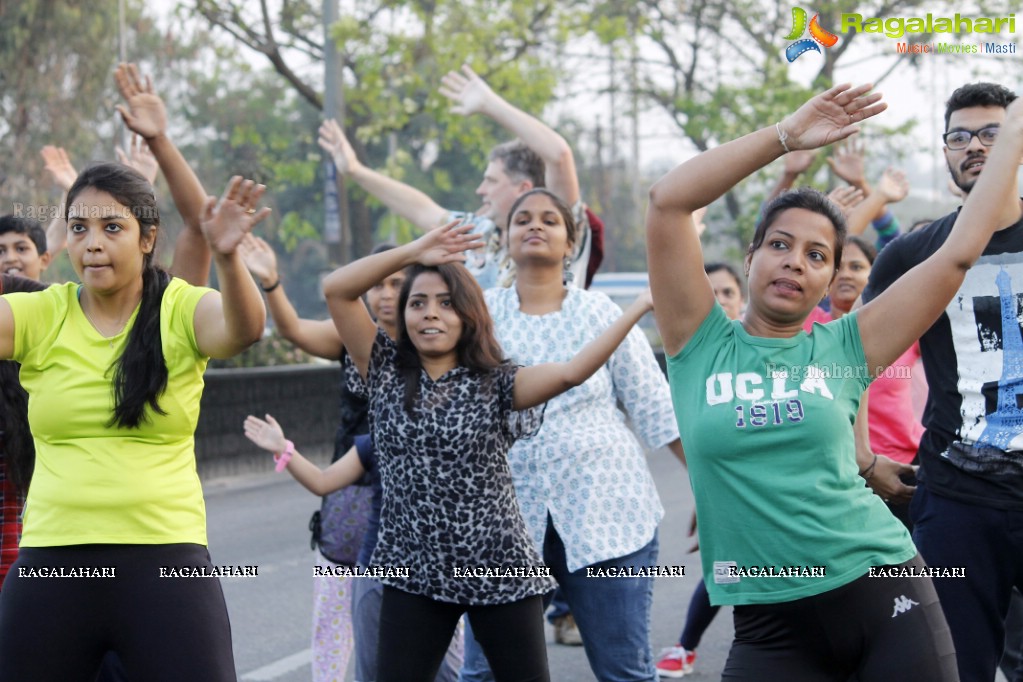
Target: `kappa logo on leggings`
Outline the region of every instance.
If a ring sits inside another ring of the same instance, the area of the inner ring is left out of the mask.
[[[908,598],[904,595],[901,596],[894,599],[894,608],[892,618],[894,618],[899,615],[908,611],[915,605],[919,605],[919,603]]]

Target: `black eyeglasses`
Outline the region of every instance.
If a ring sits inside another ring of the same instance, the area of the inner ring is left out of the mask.
[[[999,126],[992,126],[977,130],[956,130],[945,133],[942,137],[946,146],[951,150],[961,150],[967,148],[975,135],[980,141],[982,145],[990,147],[995,143],[999,132]]]

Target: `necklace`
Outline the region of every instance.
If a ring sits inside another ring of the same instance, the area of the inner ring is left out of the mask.
[[[85,306],[81,305],[81,309],[94,328],[103,338],[107,340],[110,347],[113,348],[114,344],[114,338],[122,332],[125,324],[132,311],[115,322],[115,330],[112,334],[108,334],[89,313]]]

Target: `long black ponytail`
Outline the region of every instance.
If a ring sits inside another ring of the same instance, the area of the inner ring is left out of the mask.
[[[154,264],[155,237],[152,250],[144,255],[142,276],[143,284],[139,311],[121,356],[115,361],[113,379],[114,413],[107,425],[122,428],[136,428],[150,419],[146,411],[147,404],[157,414],[166,414],[157,400],[166,388],[168,381],[168,370],[163,353],[160,323],[160,313],[163,294],[170,281],[170,276]],[[147,239],[159,223],[159,214],[152,188],[148,181],[135,170],[121,164],[103,163],[84,169],[68,192],[66,206],[70,207],[77,194],[88,188],[104,192],[132,211],[140,226],[140,239]]]
[[[155,412],[162,415],[167,413],[159,406],[158,399],[168,385],[168,371],[163,353],[160,323],[160,311],[163,294],[170,280],[168,273],[148,263],[143,271],[143,289],[139,313],[129,335],[123,352],[116,362],[113,382],[115,403],[113,416],[108,425],[134,429],[149,419],[145,411],[147,405]]]

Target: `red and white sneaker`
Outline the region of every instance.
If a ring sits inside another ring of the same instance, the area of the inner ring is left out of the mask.
[[[659,676],[665,678],[681,678],[687,674],[692,673],[696,656],[696,652],[687,650],[680,646],[674,646],[662,650],[661,655],[655,667]]]

